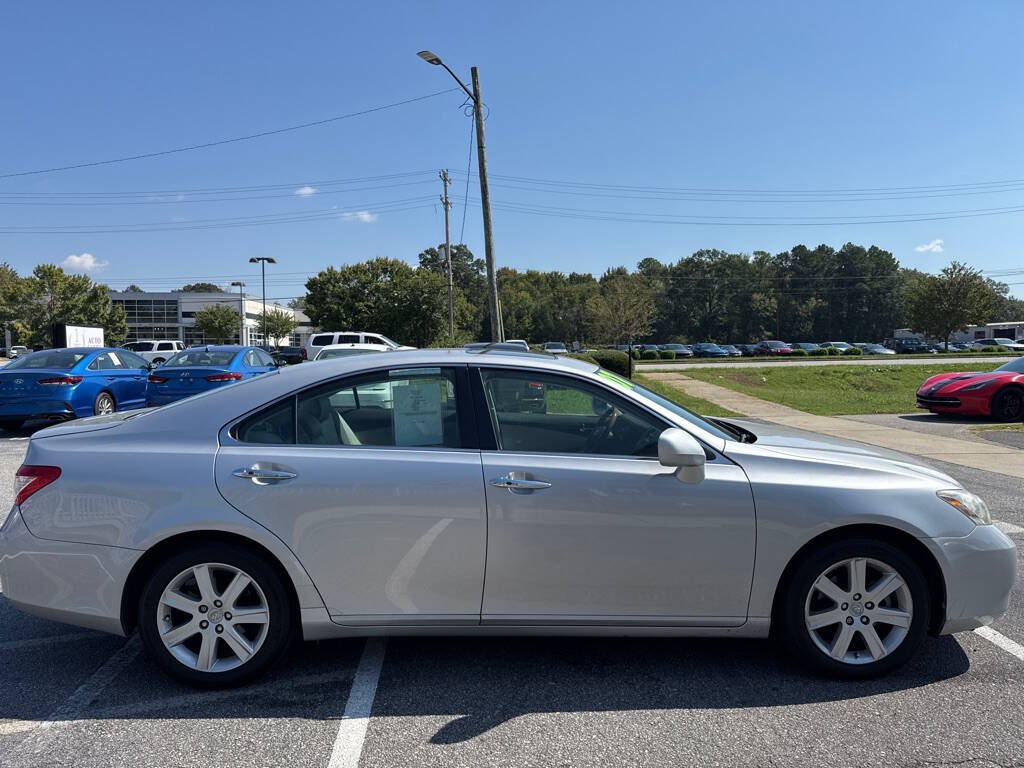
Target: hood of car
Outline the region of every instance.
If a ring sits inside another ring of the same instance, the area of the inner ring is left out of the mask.
[[[843,438],[834,437],[772,423],[729,418],[717,420],[733,424],[754,434],[757,440],[752,444],[761,450],[808,460],[819,460],[831,463],[847,463],[860,469],[867,469],[913,475],[941,482],[945,487],[958,488],[961,484],[946,474],[921,464],[916,458],[899,452]],[[725,449],[728,454],[730,443]]]
[[[976,382],[980,379],[997,379],[1007,374],[994,372],[954,372],[938,374],[927,379],[918,390],[919,395],[932,395],[940,390],[951,391]]]

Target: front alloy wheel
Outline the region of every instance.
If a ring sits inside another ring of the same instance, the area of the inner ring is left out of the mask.
[[[901,548],[884,541],[859,538],[833,542],[807,554],[797,565],[779,599],[773,620],[773,629],[795,657],[822,672],[840,677],[863,678],[885,673],[906,662],[921,645],[929,623],[930,600],[927,582],[921,566]]]
[[[992,400],[990,410],[992,417],[1002,422],[1012,422],[1024,420],[1024,390],[1011,386],[1003,389],[996,393]]]
[[[229,543],[189,547],[160,564],[149,578],[141,596],[138,615],[140,636],[149,655],[174,677],[199,687],[224,687],[241,684],[261,674],[283,654],[291,638],[293,625],[290,598],[278,573],[264,558],[244,547]]]

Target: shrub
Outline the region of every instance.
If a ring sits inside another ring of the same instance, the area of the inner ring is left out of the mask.
[[[600,365],[599,364],[596,358],[590,353],[570,353],[569,357],[591,363],[596,365]]]
[[[660,358],[664,360],[676,360],[676,352],[672,350],[660,350],[659,353]]]
[[[660,356],[658,350],[646,350],[642,352],[640,359],[645,360],[658,360]]]
[[[827,347],[826,352],[828,356],[838,356],[840,353],[837,347]]]
[[[629,359],[626,353],[616,350],[594,350],[588,354],[598,365],[614,373],[624,376],[629,376]]]
[[[828,350],[825,348],[819,347],[814,349],[810,350],[809,355],[819,357],[828,355]]]
[[[845,356],[858,356],[863,354],[863,350],[857,347],[851,347],[844,350],[842,354]]]
[[[641,352],[639,348],[633,347],[631,351],[631,355],[634,360],[638,360],[641,359]]]
[[[808,356],[808,351],[804,349],[798,348],[792,350],[792,356]]]
[[[999,353],[1005,351],[1002,347],[998,346],[991,345],[985,347],[981,349],[981,352],[986,353]]]

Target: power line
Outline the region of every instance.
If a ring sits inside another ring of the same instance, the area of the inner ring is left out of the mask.
[[[113,164],[157,157],[246,141],[327,124],[361,116],[425,100],[456,91],[458,88],[450,88],[424,95],[337,116],[291,126],[235,137],[170,149],[104,160],[78,163],[41,169],[0,174],[0,179],[20,177]]]

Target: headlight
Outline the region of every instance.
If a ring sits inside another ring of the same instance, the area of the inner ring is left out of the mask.
[[[990,513],[984,501],[979,497],[967,491],[959,490],[942,490],[936,492],[938,497],[964,514],[978,525],[988,525],[992,522]]]
[[[962,388],[961,391],[967,391],[978,390],[987,386],[995,382],[998,379],[991,378],[989,379],[984,379],[980,381],[970,384]]]

